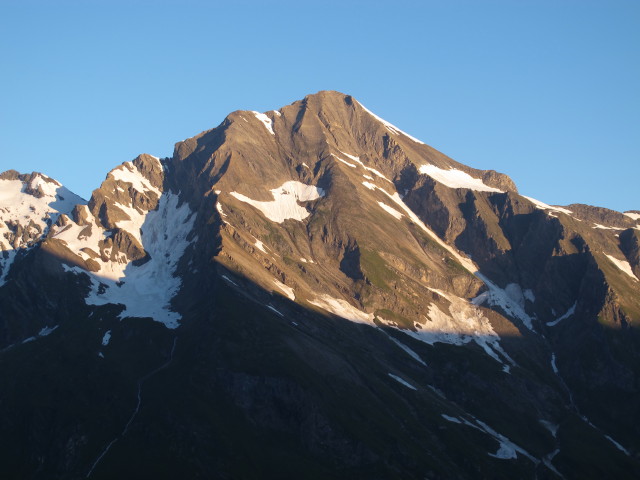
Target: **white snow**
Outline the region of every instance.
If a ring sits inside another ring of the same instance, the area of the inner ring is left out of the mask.
[[[476,306],[464,299],[450,295],[444,294],[445,298],[450,302],[446,312],[435,304],[431,304],[425,317],[426,321],[418,324],[420,328],[416,331],[401,330],[406,334],[431,345],[438,342],[456,345],[463,345],[472,341],[476,342],[488,355],[501,364],[508,367],[505,360],[511,365],[516,364],[502,348],[499,343],[500,338],[493,329],[490,322]]]
[[[292,301],[296,300],[295,299],[295,296],[294,289],[275,279],[273,279],[273,282],[276,287],[288,298]]]
[[[566,214],[571,215],[573,212],[567,209],[561,207],[553,206],[548,205],[542,202],[531,197],[521,195],[525,198],[532,202],[538,209],[547,210],[551,210],[557,212],[565,213]]]
[[[142,174],[132,162],[126,162],[110,172],[108,175],[117,181],[130,184],[136,190],[141,193],[147,194],[152,192],[159,196],[161,195],[161,191],[157,188],[151,185],[151,184]]]
[[[594,223],[594,227],[593,228],[597,229],[616,230],[625,230],[622,228],[613,227],[609,227],[596,223]]]
[[[386,176],[377,170],[373,168],[367,166],[362,162],[358,156],[355,156],[341,151],[339,152],[346,156],[360,165],[366,170],[383,179],[391,183],[393,183]],[[332,154],[334,157],[336,156]]]
[[[374,185],[370,184],[366,188],[377,189],[383,193],[404,211],[408,218],[410,219],[424,231],[437,243],[446,250],[465,268],[472,273],[476,272],[477,270],[476,266],[468,259],[463,257],[451,247],[443,241],[430,229],[418,217],[404,202],[397,192],[390,194],[383,189]]]
[[[269,309],[278,315],[282,317],[284,317],[284,315],[274,307],[271,305],[267,305],[268,310]]]
[[[398,382],[407,387],[413,390],[417,390],[416,387],[415,387],[401,378],[391,373],[388,373],[389,376]]]
[[[487,455],[501,459],[512,459],[517,457],[517,454],[521,454],[536,464],[540,462],[525,450],[514,443],[505,436],[497,432],[485,423],[470,415],[472,421],[462,418],[453,417],[445,414],[440,414],[443,418],[453,423],[465,425],[483,432],[494,438],[499,444],[498,451],[494,454],[490,453]]]
[[[265,253],[268,253],[265,248],[264,243],[258,239],[256,239],[254,246]]]
[[[619,443],[613,439],[613,438],[608,435],[605,434],[604,436],[618,449],[624,453],[628,456],[630,456],[630,452],[626,449]]]
[[[361,103],[357,102],[362,108],[377,120],[384,124],[384,125],[391,133],[396,134],[401,134],[409,138],[415,142],[421,144],[425,143],[401,130],[397,127],[378,116],[369,110],[365,107]]]
[[[540,419],[539,421],[541,425],[542,425],[551,433],[554,438],[557,436],[557,432],[559,428],[559,425],[551,423],[551,422],[544,420]]]
[[[629,263],[625,260],[620,260],[610,255],[606,254],[604,255],[617,267],[623,272],[632,278],[637,281],[638,279],[633,272]]]
[[[128,263],[128,259],[124,255],[115,261],[109,261],[103,262],[100,257],[100,241],[106,240],[106,232],[97,226],[97,221],[90,212],[87,206],[83,206],[84,212],[90,225],[88,227],[79,225],[69,220],[67,225],[62,228],[54,228],[52,237],[65,243],[70,251],[85,260],[92,259],[97,262],[100,268],[94,275],[104,279],[108,279],[116,281],[124,276],[124,271]],[[105,255],[110,256],[110,249],[104,249]],[[140,236],[138,229],[138,237]]]
[[[335,159],[352,168],[357,168],[357,165],[351,163],[333,154],[331,154]]]
[[[109,331],[106,331],[102,339],[102,346],[106,346],[109,344],[111,337],[111,330],[107,330]]]
[[[231,191],[231,195],[241,201],[249,204],[261,211],[267,218],[277,223],[281,223],[288,219],[292,219],[301,221],[310,215],[306,208],[300,206],[298,202],[304,202],[313,201],[325,195],[323,189],[292,180],[286,182],[280,187],[270,190],[274,198],[274,201],[257,201],[239,193]]]
[[[227,217],[227,214],[225,213],[221,204],[219,201],[216,201],[216,208],[218,212],[223,219]],[[223,221],[224,223],[224,220]]]
[[[41,329],[38,333],[39,338],[40,337],[47,336],[57,329],[58,327],[58,325],[57,325],[53,327],[48,327],[46,326]]]
[[[116,226],[132,234],[142,246],[141,228],[145,221],[147,213],[148,212],[120,204],[116,204],[116,207],[123,211],[129,218],[129,220],[120,220],[116,222]]]
[[[555,353],[552,353],[551,360],[551,366],[553,371],[557,374],[559,373],[556,362],[556,357]]]
[[[76,204],[86,204],[85,200],[74,194],[59,183],[42,174],[37,174],[31,181],[29,186],[34,189],[40,188],[44,196],[37,198],[25,192],[27,185],[20,180],[0,180],[0,286],[4,284],[12,264],[19,250],[29,248],[47,233],[49,226],[55,222],[60,214],[69,214]],[[9,237],[13,235],[8,225],[13,223],[21,225],[29,235],[29,239],[24,241],[22,237],[13,239],[10,243]]]
[[[258,120],[262,122],[270,133],[275,136],[275,133],[273,129],[273,123],[272,121],[266,114],[255,111],[252,112]]]
[[[358,323],[373,324],[374,314],[369,314],[362,311],[353,306],[343,299],[337,299],[325,294],[324,294],[309,301],[309,303],[329,312],[348,320]]]
[[[475,272],[475,275],[485,283],[490,288],[471,301],[476,305],[481,305],[485,302],[492,306],[499,307],[509,316],[519,319],[528,329],[533,331],[532,318],[524,311],[524,296],[521,297],[521,290],[518,284],[510,284],[506,287],[509,291],[500,288],[479,272]],[[513,298],[515,295],[516,299]]]
[[[419,172],[427,175],[439,182],[451,188],[464,188],[478,191],[495,192],[503,192],[503,191],[493,187],[488,186],[480,179],[472,177],[464,171],[453,169],[445,170],[433,165],[423,165],[419,167]]]
[[[535,296],[532,290],[531,289],[527,289],[523,291],[523,293],[524,297],[532,303],[535,303]]]
[[[363,177],[364,178],[368,180],[374,181],[374,178],[368,175],[364,174],[362,175]]]
[[[474,263],[468,258],[462,256],[457,251],[442,240],[430,229],[419,218],[404,202],[398,193],[390,194],[383,189],[373,184],[367,182],[363,182],[364,186],[372,190],[378,190],[383,193],[404,211],[407,216],[445,250],[467,270],[485,283],[488,287],[488,291],[478,296],[473,302],[476,305],[480,305],[485,301],[494,306],[500,306],[507,314],[512,316],[521,320],[528,329],[533,330],[532,321],[531,317],[527,315],[523,307],[511,298],[506,292],[480,273]]]
[[[227,276],[226,275],[222,275],[222,278],[228,282],[234,285],[235,286],[239,286],[238,284]]]
[[[510,443],[500,442],[499,450],[494,454],[487,454],[490,456],[501,459],[514,459],[518,457],[516,451]]]
[[[395,338],[389,335],[387,335],[389,339],[393,341],[397,346],[403,350],[411,357],[419,363],[425,366],[427,366],[427,365],[420,357],[417,353],[407,346]]]
[[[53,327],[49,327],[45,326],[34,336],[29,337],[22,340],[21,344],[29,343],[38,339],[39,338],[47,336],[58,328],[58,326]],[[7,349],[12,347],[14,345],[10,345]]]
[[[639,221],[640,219],[640,213],[626,212],[623,214],[634,220]]]
[[[463,424],[464,423],[457,418],[458,417],[453,417],[445,414],[441,414],[442,418],[443,418],[453,423],[459,424]]]
[[[382,202],[378,201],[378,204],[381,208],[394,217],[399,220],[403,217],[403,214],[399,212],[393,208]]]
[[[503,435],[497,432],[480,420],[473,418],[481,428],[483,430],[500,442],[499,450],[494,454],[490,454],[488,455],[503,459],[514,458],[518,452],[530,460],[537,464],[538,462],[535,458],[526,451],[511,441]]]
[[[524,308],[525,302],[524,295],[522,289],[519,284],[513,283],[509,283],[511,284],[507,284],[504,290],[508,297],[516,303],[522,308]]]
[[[180,288],[181,282],[180,278],[174,275],[178,263],[190,242],[187,238],[192,229],[195,218],[187,203],[178,206],[179,200],[177,195],[165,192],[160,198],[157,210],[148,212],[142,228],[143,246],[150,256],[150,260],[139,266],[127,263],[118,282],[107,276],[91,273],[92,289],[85,302],[91,305],[120,304],[126,308],[119,314],[120,318],[134,317],[149,318],[162,323],[171,330],[179,325],[180,315],[170,309],[170,301]]]
[[[273,112],[276,116],[280,117],[281,115],[281,113],[280,112],[276,110],[272,110],[271,112]]]
[[[578,302],[574,302],[574,303],[563,315],[559,317],[555,320],[550,322],[547,322],[547,326],[554,326],[556,325],[567,318],[568,318],[574,314]]]

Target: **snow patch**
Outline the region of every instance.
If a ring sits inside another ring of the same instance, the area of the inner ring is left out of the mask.
[[[620,260],[610,255],[606,254],[604,255],[617,267],[623,272],[638,282],[638,279],[633,272],[629,263],[625,260]]]
[[[625,230],[622,228],[613,227],[609,227],[596,223],[594,223],[594,227],[593,228],[597,229],[616,230]]]
[[[294,289],[275,279],[273,279],[273,282],[276,287],[288,298],[292,301],[294,301],[295,300],[295,296]]]
[[[407,137],[415,142],[419,144],[423,144],[425,143],[401,130],[389,122],[383,119],[372,112],[365,107],[361,103],[357,102],[363,109],[377,120],[381,122],[391,133],[396,134],[401,134]]]
[[[106,239],[107,232],[97,226],[97,221],[89,210],[87,206],[83,206],[84,214],[89,222],[88,226],[79,225],[71,221],[65,226],[61,228],[54,227],[53,233],[53,238],[64,242],[69,250],[80,257],[84,260],[92,260],[97,263],[100,268],[97,272],[93,272],[93,275],[105,279],[116,281],[123,277],[128,264],[128,258],[123,254],[121,258],[115,260],[102,261],[100,254],[100,242]],[[111,253],[111,249],[104,249],[104,254],[110,257]],[[138,228],[138,237],[141,239],[140,233]]]
[[[445,414],[441,414],[441,417],[450,422],[458,424],[462,424],[464,423],[457,418],[458,417],[453,417]]]
[[[474,341],[490,356],[499,363],[508,367],[503,360],[506,360],[511,366],[516,364],[502,348],[499,343],[500,338],[493,329],[490,322],[476,306],[466,300],[446,294],[446,298],[450,303],[447,312],[443,312],[436,304],[429,305],[425,322],[418,324],[420,328],[416,331],[401,330],[405,333],[421,341],[431,345],[435,343],[447,343],[459,346]]]
[[[145,221],[147,212],[117,203],[115,206],[124,212],[129,218],[129,220],[120,220],[116,222],[116,226],[132,234],[142,246],[141,228]]]
[[[106,346],[109,344],[111,337],[111,330],[108,330],[104,335],[102,339],[102,346]]]
[[[266,250],[263,242],[257,239],[255,240],[254,246],[265,253],[269,253]]]
[[[306,208],[300,206],[297,202],[304,202],[313,201],[325,195],[323,189],[292,180],[286,182],[280,187],[270,190],[274,198],[274,201],[257,201],[239,193],[231,191],[231,195],[241,201],[249,204],[261,211],[267,218],[274,222],[281,223],[288,219],[292,219],[301,221],[310,215]]]
[[[551,433],[554,438],[556,438],[558,429],[559,429],[559,425],[551,423],[551,422],[544,420],[540,419],[539,422],[542,425]]]
[[[494,438],[499,444],[498,451],[494,454],[489,453],[488,455],[500,459],[512,459],[517,457],[517,454],[521,454],[536,464],[540,462],[525,450],[518,446],[505,436],[497,432],[485,423],[470,415],[472,420],[468,420],[464,418],[453,417],[445,414],[440,414],[444,419],[457,424],[462,424],[478,430]]]
[[[266,114],[255,111],[251,111],[257,119],[264,124],[264,125],[271,134],[275,136],[275,133],[273,129],[273,122]]]
[[[399,220],[403,217],[403,214],[391,207],[382,202],[378,201],[377,203],[381,208],[394,217]]]
[[[388,373],[389,376],[398,382],[407,387],[413,390],[417,390],[417,388],[412,385],[401,378],[391,373]]]
[[[567,209],[561,207],[553,206],[548,205],[542,202],[531,197],[521,195],[525,198],[530,201],[539,209],[545,210],[549,210],[566,214],[571,215],[573,212]]]
[[[221,204],[219,201],[218,202],[217,200],[215,205],[218,212],[223,219],[227,217],[227,214],[225,213]],[[224,223],[224,220],[223,221]]]
[[[239,285],[234,281],[227,276],[225,275],[220,276],[226,281],[230,283],[235,286],[239,287]]]
[[[113,170],[107,175],[115,180],[125,183],[131,184],[132,188],[142,193],[154,192],[158,197],[161,195],[161,191],[149,182],[132,162],[126,162]]]
[[[519,319],[529,330],[534,331],[531,317],[524,311],[524,299],[520,287],[516,284],[510,284],[506,287],[509,291],[502,289],[492,282],[480,272],[475,272],[475,275],[485,283],[489,289],[472,300],[472,304],[481,305],[486,302],[492,306],[500,308],[510,317]]]
[[[27,185],[20,180],[0,180],[0,287],[4,284],[11,267],[19,251],[29,249],[40,239],[46,235],[50,227],[58,218],[62,214],[69,214],[76,205],[88,203],[83,199],[76,195],[56,181],[42,174],[37,174],[31,179],[29,187],[35,190],[39,189],[44,195],[39,198],[25,192]],[[21,236],[10,241],[12,234],[9,224],[17,224],[22,226],[26,235]]]
[[[624,215],[628,216],[630,218],[636,221],[640,221],[640,214],[638,213],[628,212],[624,212]]]
[[[551,367],[555,374],[557,374],[559,373],[556,362],[556,357],[555,353],[552,353],[551,360]]]
[[[38,336],[41,337],[47,336],[57,329],[59,326],[57,325],[53,327],[48,327],[46,326],[41,329],[38,333]]]
[[[416,352],[392,336],[388,334],[383,330],[381,330],[384,334],[400,348],[404,351],[411,357],[419,363],[427,367],[427,365]]]
[[[554,326],[556,325],[567,318],[568,318],[574,314],[577,306],[577,302],[573,302],[575,303],[561,316],[555,320],[550,322],[547,322],[547,326]]]
[[[333,154],[331,154],[335,159],[352,168],[357,168],[357,166]]]
[[[624,453],[628,456],[630,456],[630,452],[626,449],[619,443],[613,439],[613,438],[608,435],[605,434],[604,436],[618,449]]]
[[[503,192],[503,191],[493,187],[488,186],[480,179],[475,178],[463,171],[455,169],[451,169],[447,170],[439,168],[434,165],[422,165],[419,169],[420,173],[425,174],[437,181],[451,188],[463,188],[477,191],[496,192]]]
[[[284,317],[284,315],[274,307],[271,305],[267,305],[268,310],[269,309],[281,317]]]
[[[535,303],[535,296],[532,290],[531,289],[527,289],[523,291],[523,293],[524,297],[532,303]]]
[[[324,294],[309,301],[309,303],[345,319],[358,323],[373,324],[374,314],[369,314],[362,311],[353,306],[344,300],[335,298]]]
[[[180,288],[181,280],[174,274],[179,261],[190,242],[187,238],[191,231],[196,217],[186,202],[179,206],[179,197],[171,193],[165,193],[160,198],[157,210],[148,212],[142,230],[143,245],[151,258],[145,263],[136,267],[133,263],[126,264],[118,281],[93,273],[89,274],[92,284],[92,289],[85,301],[90,305],[120,304],[126,308],[118,315],[121,319],[129,317],[149,318],[162,323],[168,328],[173,329],[179,325],[180,315],[170,309],[170,301]]]
[[[383,179],[391,183],[393,183],[386,176],[377,170],[373,168],[367,166],[362,162],[358,156],[351,155],[341,151],[342,154],[346,156],[360,165],[366,170]]]

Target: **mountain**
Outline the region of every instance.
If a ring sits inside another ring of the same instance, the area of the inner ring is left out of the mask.
[[[0,470],[5,478],[365,478],[370,479],[581,478],[638,478],[640,464],[640,210],[623,213],[587,205],[551,206],[521,195],[508,175],[463,166],[375,115],[349,95],[322,91],[273,112],[233,111],[219,126],[177,144],[171,159],[144,154],[113,169],[87,203],[44,174],[0,174],[0,379]]]

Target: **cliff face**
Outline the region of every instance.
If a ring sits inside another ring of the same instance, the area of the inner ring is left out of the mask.
[[[0,368],[7,383],[0,429],[8,433],[0,448],[7,474],[27,478],[111,477],[133,472],[164,478],[187,476],[261,478],[273,474],[280,478],[589,478],[638,476],[639,419],[640,215],[580,205],[556,207],[522,196],[507,175],[470,168],[450,159],[370,112],[350,96],[322,91],[274,112],[234,111],[218,127],[177,144],[172,159],[143,155],[112,170],[87,204],[44,175],[0,174],[0,285]]]

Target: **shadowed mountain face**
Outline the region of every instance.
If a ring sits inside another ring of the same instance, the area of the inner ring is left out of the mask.
[[[458,163],[374,115],[353,98],[336,92],[320,92],[273,112],[234,111],[218,127],[176,144],[173,157],[160,159],[144,154],[113,169],[87,203],[44,175],[0,174],[0,432],[0,471],[5,478],[418,478],[637,478],[640,474],[640,214],[580,205],[556,207],[520,195],[512,180],[499,172],[477,170]]]

